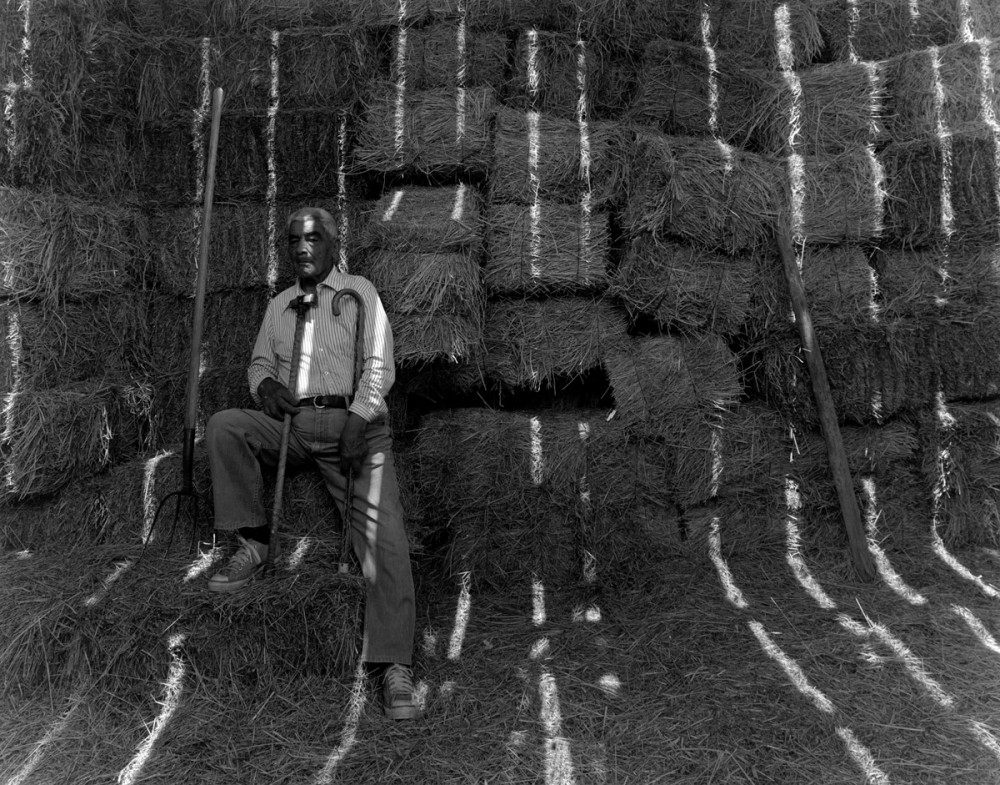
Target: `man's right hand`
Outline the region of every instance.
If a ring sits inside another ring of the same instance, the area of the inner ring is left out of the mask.
[[[295,415],[299,410],[296,405],[297,401],[285,386],[273,379],[269,378],[262,381],[258,387],[258,394],[261,399],[261,407],[264,412],[271,417],[280,420],[284,419],[285,413]]]

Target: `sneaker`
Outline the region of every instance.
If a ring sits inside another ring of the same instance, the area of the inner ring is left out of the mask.
[[[207,587],[210,592],[229,593],[237,591],[246,586],[263,566],[268,552],[268,546],[253,540],[248,540],[237,534],[240,547],[223,568],[209,579]]]
[[[383,698],[385,715],[389,718],[395,720],[417,719],[420,715],[420,710],[417,704],[413,682],[412,673],[410,667],[402,664],[391,664],[386,668],[383,678]]]

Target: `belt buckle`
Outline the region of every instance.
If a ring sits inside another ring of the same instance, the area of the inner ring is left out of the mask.
[[[314,409],[320,410],[328,408],[325,404],[318,403],[322,400],[323,396],[314,396],[313,401],[313,405]]]

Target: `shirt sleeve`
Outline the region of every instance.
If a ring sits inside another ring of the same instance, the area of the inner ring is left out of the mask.
[[[260,326],[248,369],[247,376],[251,397],[257,405],[261,406],[261,400],[257,391],[260,384],[266,378],[278,379],[278,359],[274,349],[275,327],[275,299],[268,304],[264,319]]]
[[[395,381],[394,350],[392,330],[386,312],[374,286],[366,281],[367,286],[359,287],[365,306],[364,363],[362,375],[349,410],[369,422],[389,414],[385,398]]]

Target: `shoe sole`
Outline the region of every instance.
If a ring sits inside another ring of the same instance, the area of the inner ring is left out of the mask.
[[[416,707],[407,707],[394,709],[384,708],[385,716],[389,719],[396,721],[420,719],[421,715],[420,709]]]
[[[240,581],[230,582],[221,582],[213,583],[211,578],[207,585],[207,590],[216,593],[234,593],[246,587],[263,569],[263,565],[259,565],[252,574],[245,579]]]

